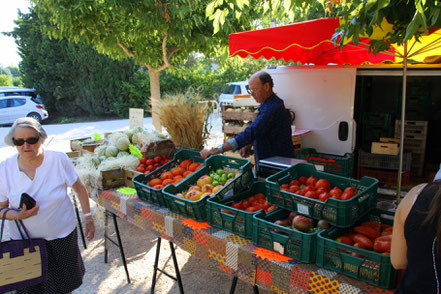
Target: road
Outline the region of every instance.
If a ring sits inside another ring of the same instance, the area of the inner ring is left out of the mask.
[[[71,151],[70,146],[70,140],[85,137],[90,137],[96,132],[102,136],[107,132],[112,132],[125,130],[129,128],[129,119],[121,119],[119,120],[114,120],[76,123],[62,124],[43,124],[43,127],[49,136],[45,143],[47,149],[65,152]],[[216,146],[216,144],[220,144],[223,140],[221,128],[221,122],[216,115],[213,115],[210,120],[213,127],[206,145],[209,146]],[[0,127],[0,162],[14,154],[16,151],[15,147],[7,146],[4,142],[4,138],[7,134],[10,128],[9,126],[7,127]],[[149,117],[144,119],[144,127],[148,129],[153,129],[152,119]]]

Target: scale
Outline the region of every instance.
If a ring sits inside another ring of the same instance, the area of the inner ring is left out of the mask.
[[[299,159],[286,157],[276,156],[272,157],[270,157],[259,161],[257,169],[257,173],[258,177],[260,177],[265,178],[274,174],[282,170],[302,162],[308,162],[305,160]]]

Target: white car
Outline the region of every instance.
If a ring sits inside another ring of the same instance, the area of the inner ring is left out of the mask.
[[[223,90],[221,95],[219,97],[218,101],[220,106],[232,104],[234,99],[235,94],[236,95],[245,95],[249,94],[248,92],[249,88],[248,83],[247,81],[242,81],[238,82],[233,82],[227,83]]]
[[[43,120],[48,118],[48,113],[45,108],[45,107],[41,101],[38,97],[26,96],[7,96],[1,97],[0,95],[0,124],[12,124],[17,118],[24,117],[31,117],[35,119],[40,122]]]

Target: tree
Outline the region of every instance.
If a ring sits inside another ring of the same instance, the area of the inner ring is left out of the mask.
[[[57,112],[63,114],[67,113],[71,116],[81,116],[85,114],[92,116],[99,116],[116,114],[127,118],[129,105],[125,103],[118,103],[118,109],[113,108],[114,102],[123,100],[123,83],[130,83],[132,77],[138,67],[131,61],[115,61],[104,55],[98,53],[89,45],[69,43],[66,39],[56,40],[51,40],[48,36],[41,33],[43,23],[32,10],[29,14],[20,14],[16,22],[18,26],[10,33],[16,40],[21,57],[20,70],[23,78],[23,82],[26,87],[35,88],[42,98],[50,113]],[[131,104],[130,107],[144,107],[144,103]]]
[[[12,81],[11,76],[4,74],[0,74],[0,86],[12,86]]]
[[[119,60],[130,58],[140,65],[148,67],[153,115],[153,122],[156,128],[161,128],[155,112],[160,96],[160,88],[159,79],[161,71],[186,59],[190,52],[196,51],[205,53],[209,56],[217,47],[227,45],[229,32],[251,28],[251,21],[256,18],[252,12],[241,15],[233,15],[227,19],[225,14],[221,19],[223,29],[213,36],[215,29],[212,22],[207,19],[205,13],[209,0],[179,0],[168,2],[157,0],[148,1],[142,0],[128,0],[110,1],[88,0],[69,1],[55,0],[33,0],[37,12],[42,19],[49,21],[50,25],[46,26],[45,32],[51,36],[59,39],[64,38],[76,42],[81,41],[87,44],[92,44],[97,51]],[[242,0],[231,5],[242,8]]]

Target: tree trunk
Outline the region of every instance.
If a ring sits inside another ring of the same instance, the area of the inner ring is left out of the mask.
[[[160,71],[152,68],[153,67],[149,67],[148,73],[149,72],[151,94],[150,101],[151,99],[152,121],[154,127],[157,131],[161,132],[162,127],[160,122],[159,119],[158,110],[160,99],[160,81],[159,79],[160,75]]]

